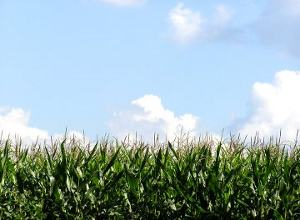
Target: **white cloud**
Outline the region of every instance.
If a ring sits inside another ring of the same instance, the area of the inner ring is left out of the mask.
[[[277,136],[281,129],[283,137],[289,140],[294,140],[297,132],[300,128],[300,72],[286,70],[276,73],[274,83],[262,83],[258,82],[253,85],[253,94],[254,110],[248,121],[244,124],[240,130],[241,134],[253,136],[258,131],[261,136]]]
[[[185,7],[182,3],[179,3],[176,7],[171,10],[169,14],[169,19],[171,23],[174,36],[174,39],[181,42],[187,42],[193,40],[199,36],[203,30],[202,31],[203,27],[204,20],[198,12],[194,12],[190,9]]]
[[[37,138],[41,139],[45,139],[49,138],[48,132],[44,130],[36,128],[29,126],[30,113],[29,112],[25,112],[23,109],[19,108],[13,108],[11,109],[2,109],[0,112],[0,132],[3,132],[4,137],[5,137],[9,136],[13,138],[15,134],[16,135],[20,137],[26,142],[33,142],[37,140]]]
[[[134,6],[139,5],[145,1],[143,0],[101,0],[102,2],[117,6],[123,7],[124,6]]]
[[[173,8],[169,12],[170,31],[169,36],[175,41],[184,44],[195,41],[208,41],[223,40],[231,42],[245,42],[258,41],[268,46],[277,50],[279,54],[284,56],[289,55],[300,57],[300,44],[298,43],[300,38],[300,29],[298,28],[300,25],[300,0],[267,0],[261,14],[253,21],[235,26],[234,23],[240,23],[232,20],[233,14],[231,9],[225,5],[217,5],[211,16],[204,15],[200,12],[187,7],[183,3],[179,3]]]
[[[161,138],[165,138],[166,135],[168,139],[172,139],[178,135],[182,132],[188,132],[192,135],[194,135],[196,131],[198,121],[198,117],[191,114],[185,114],[180,116],[176,116],[173,112],[167,109],[162,105],[161,98],[157,96],[153,95],[146,95],[138,99],[132,101],[131,105],[136,109],[132,111],[115,113],[114,118],[109,124],[110,129],[113,135],[117,135],[119,137],[123,137],[129,134],[133,135],[137,132],[142,135],[145,140],[151,140],[154,134],[159,134]]]
[[[3,139],[9,138],[14,141],[16,137],[17,139],[21,138],[23,143],[27,145],[30,145],[38,140],[41,143],[50,143],[51,137],[47,130],[33,127],[29,125],[30,117],[30,113],[25,111],[21,108],[0,108],[0,132]],[[67,134],[63,133],[58,133],[53,135],[53,140],[63,140],[65,137],[68,140],[74,139],[80,143],[87,144],[90,142],[90,139],[83,134],[83,133],[72,130],[67,132]]]
[[[231,20],[232,15],[231,10],[227,7],[223,5],[218,5],[215,9],[215,15],[209,18],[202,16],[200,12],[196,11],[186,7],[183,3],[178,3],[169,13],[169,19],[171,26],[171,35],[174,40],[181,43],[187,43],[196,40],[212,40],[217,38],[222,35]]]

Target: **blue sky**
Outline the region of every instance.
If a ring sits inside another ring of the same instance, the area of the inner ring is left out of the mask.
[[[290,138],[300,126],[293,118],[300,116],[296,99],[300,97],[299,85],[292,82],[298,82],[300,65],[300,47],[297,40],[300,36],[300,0],[247,0],[238,2],[231,0],[199,1],[195,0],[179,1],[129,0],[68,0],[34,1],[0,0],[0,128],[8,133],[17,133],[27,137],[52,135],[63,132],[67,126],[72,131],[84,131],[91,138],[109,133],[116,136],[136,131],[145,135],[155,131],[171,136],[180,126],[197,134],[207,131],[218,134],[222,130],[252,134],[256,129],[267,135],[272,135],[280,129],[286,129]],[[287,108],[277,112],[272,111],[283,105]],[[274,94],[268,90],[277,90]]]

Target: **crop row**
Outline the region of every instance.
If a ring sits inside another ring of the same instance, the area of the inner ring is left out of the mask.
[[[37,145],[30,148],[25,148],[21,145],[7,140],[0,143],[0,219],[159,219],[295,219],[300,218],[300,152],[296,146],[288,150],[281,145],[268,143],[250,147],[240,141],[232,140],[226,143],[210,143],[203,141],[193,141],[185,143],[183,147],[174,147],[173,143],[168,142],[156,148],[149,146],[142,142],[132,144],[105,139],[91,146],[85,146],[73,140],[66,140],[49,145]]]

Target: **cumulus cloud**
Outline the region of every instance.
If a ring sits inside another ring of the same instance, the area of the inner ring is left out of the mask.
[[[274,47],[278,49],[285,54],[289,54],[293,55],[300,56],[300,46],[298,42],[300,38],[300,29],[298,28],[300,25],[300,0],[269,0],[261,16],[255,26],[256,26],[257,32],[261,40],[266,44]]]
[[[34,143],[38,140],[41,144],[43,142],[50,143],[51,138],[50,134],[46,130],[30,126],[29,122],[30,120],[30,113],[26,111],[21,108],[0,108],[0,132],[3,139],[9,138],[13,140],[21,138],[23,143],[30,145],[30,144]],[[74,139],[79,142],[87,144],[91,140],[82,133],[72,130],[65,133],[59,133],[52,135],[53,140],[62,140],[66,138],[69,140]]]
[[[119,7],[128,6],[134,6],[139,5],[145,1],[143,0],[101,0],[102,2],[116,6],[121,6]]]
[[[268,0],[262,10],[262,13],[255,19],[246,23],[235,26],[233,24],[233,14],[231,9],[225,5],[216,5],[214,12],[211,16],[205,16],[200,12],[187,7],[182,3],[178,3],[175,7],[170,10],[168,18],[170,25],[170,37],[175,41],[181,43],[187,43],[195,41],[212,41],[219,40],[233,42],[257,42],[257,40],[263,44],[275,49],[283,55],[290,55],[298,57],[300,56],[300,45],[298,42],[300,38],[300,29],[298,28],[300,25],[300,0]]]
[[[193,40],[199,36],[203,31],[203,27],[204,19],[200,14],[200,13],[192,11],[191,9],[187,8],[181,3],[179,3],[176,7],[171,10],[169,14],[169,19],[171,23],[172,27],[172,31],[174,39],[181,42],[187,42]]]
[[[202,16],[200,12],[191,9],[187,7],[182,3],[178,3],[175,7],[170,10],[169,15],[169,21],[171,25],[171,35],[172,39],[178,42],[183,43],[187,43],[196,40],[212,40],[217,38],[221,36],[225,32],[227,27],[231,20],[232,14],[230,9],[224,5],[218,5],[215,9],[215,14],[210,18]]]
[[[252,92],[254,107],[253,112],[248,121],[244,124],[240,130],[241,134],[253,136],[257,132],[259,132],[260,136],[278,136],[281,129],[283,137],[289,140],[294,140],[297,132],[300,128],[300,72],[286,70],[276,73],[273,83],[264,83],[258,82],[253,85],[253,92]]]
[[[123,137],[127,135],[133,135],[137,132],[142,135],[145,140],[150,140],[154,134],[159,134],[162,138],[166,137],[172,139],[178,135],[182,132],[189,133],[193,136],[196,131],[198,121],[198,117],[191,114],[187,114],[176,116],[175,113],[165,108],[163,105],[160,97],[153,95],[146,95],[142,97],[132,101],[131,104],[134,109],[132,111],[122,112],[115,113],[113,120],[109,124],[110,129],[113,135],[117,135],[119,137]]]
[[[11,109],[4,109],[0,110],[0,133],[1,131],[5,138],[6,137],[10,135],[11,138],[15,135],[22,138],[24,142],[33,142],[37,140],[37,138],[41,139],[45,139],[49,138],[48,132],[44,130],[37,128],[29,126],[30,113],[23,110],[24,109],[18,108],[13,108]]]

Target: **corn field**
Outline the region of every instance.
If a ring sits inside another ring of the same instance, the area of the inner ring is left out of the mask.
[[[37,144],[30,147],[23,147],[21,143],[13,143],[9,140],[1,140],[0,147],[0,219],[300,219],[300,151],[296,145],[288,149],[281,144],[271,143],[254,143],[250,146],[238,140],[230,140],[225,144],[221,142],[213,143],[202,141],[188,141],[178,146],[174,143],[167,142],[156,146],[150,146],[142,142],[128,143],[115,140],[104,139],[94,144],[85,146],[74,140],[57,141],[49,145]]]

